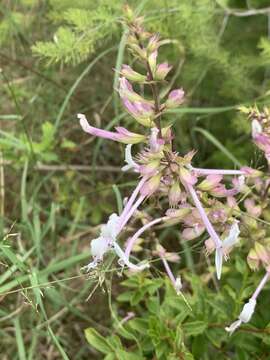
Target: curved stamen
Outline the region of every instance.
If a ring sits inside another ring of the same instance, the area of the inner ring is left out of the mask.
[[[145,197],[146,196],[140,196],[137,200],[130,208],[128,212],[124,212],[126,213],[123,215],[121,215],[119,223],[119,233],[122,230],[130,218],[142,202],[144,201]]]
[[[201,216],[201,218],[209,234],[215,243],[216,247],[217,248],[222,247],[222,242],[217,234],[208,218],[206,213],[199,199],[195,190],[191,184],[186,183],[186,187],[187,187],[192,198],[196,207],[198,210]]]
[[[130,262],[128,258],[125,254],[124,252],[116,242],[114,242],[113,245],[115,252],[118,256],[121,261],[129,268],[132,270],[139,271],[141,271],[145,269],[150,267],[148,263],[139,265],[136,265]]]
[[[191,184],[185,183],[186,186],[193,200],[195,205],[199,212],[202,220],[211,238],[212,238],[215,243],[216,250],[215,259],[215,263],[217,275],[217,278],[220,279],[221,277],[222,265],[223,257],[222,242],[217,234],[208,218],[206,213],[199,199],[195,190]]]
[[[121,227],[122,222],[126,215],[130,210],[135,200],[141,189],[143,185],[147,179],[147,177],[143,177],[140,181],[137,186],[128,200],[127,204],[125,205],[124,209],[121,214],[119,220],[119,227]]]
[[[141,228],[131,237],[127,240],[127,243],[125,251],[125,255],[129,258],[131,252],[134,245],[136,241],[140,236],[141,234],[154,225],[161,222],[166,220],[170,218],[167,217],[163,217],[156,219],[148,223]]]

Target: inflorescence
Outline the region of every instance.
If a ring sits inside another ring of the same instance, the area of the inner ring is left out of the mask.
[[[83,114],[78,114],[82,129],[92,135],[126,144],[124,171],[133,171],[139,182],[127,200],[121,215],[112,214],[106,224],[101,226],[100,236],[91,241],[91,252],[93,259],[84,269],[90,271],[97,268],[109,251],[114,251],[119,259],[119,265],[128,267],[132,271],[142,271],[150,267],[149,262],[145,261],[135,264],[130,259],[133,249],[143,232],[160,223],[170,224],[181,223],[181,235],[184,240],[192,240],[206,232],[209,236],[205,243],[207,253],[214,253],[217,278],[221,278],[223,261],[228,259],[230,253],[239,240],[239,235],[248,242],[249,233],[254,235],[247,261],[252,269],[258,269],[260,265],[265,268],[266,273],[253,295],[245,305],[238,319],[230,326],[225,329],[231,334],[243,322],[248,322],[254,311],[257,297],[270,276],[270,237],[267,238],[266,229],[256,218],[261,217],[267,212],[269,218],[269,202],[268,197],[270,181],[262,172],[245,166],[239,170],[207,169],[195,167],[191,164],[196,151],[191,151],[183,156],[173,149],[174,134],[171,126],[162,127],[161,118],[168,110],[179,107],[185,100],[184,89],[175,89],[170,91],[165,98],[160,96],[159,88],[166,83],[166,78],[172,67],[166,62],[158,64],[158,51],[163,44],[158,35],[147,32],[143,26],[143,18],[136,18],[130,8],[125,7],[125,22],[129,29],[127,44],[132,54],[144,70],[144,74],[135,70],[129,65],[122,66],[118,92],[125,110],[141,125],[145,128],[145,134],[134,133],[123,127],[116,127],[115,132],[104,130],[91,126]],[[163,215],[148,222],[126,241],[124,251],[117,240],[138,208],[150,198],[162,199]],[[254,142],[264,153],[270,168],[270,116],[266,108],[261,112],[256,108],[244,108],[240,111],[246,113],[252,124],[252,135]],[[159,243],[155,249],[177,293],[181,292],[182,285],[180,277],[175,278],[168,263],[172,257],[177,260],[176,254],[167,252]],[[151,91],[151,95],[148,99],[134,90],[134,85]],[[245,196],[244,205],[246,212],[241,212],[238,206],[237,195]],[[136,155],[132,155],[132,145],[143,143],[143,148]]]

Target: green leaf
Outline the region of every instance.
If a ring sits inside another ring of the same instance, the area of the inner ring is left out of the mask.
[[[188,322],[184,324],[183,325],[184,334],[187,336],[192,336],[190,335],[196,336],[203,333],[207,328],[207,323],[198,320],[196,321]]]
[[[126,291],[128,292],[124,292],[117,296],[117,301],[122,302],[130,302],[131,299],[133,295],[133,292],[131,291]]]
[[[140,355],[134,354],[136,353],[131,353],[121,349],[117,349],[116,353],[117,355],[117,360],[142,360],[145,358]]]
[[[106,338],[101,335],[93,328],[87,328],[85,331],[85,335],[87,340],[89,344],[99,351],[105,354],[111,353],[115,349],[111,347],[111,346],[106,339]]]
[[[137,319],[131,319],[128,323],[129,327],[134,330],[138,332],[142,335],[146,335],[148,330],[148,320],[139,318],[135,318]]]

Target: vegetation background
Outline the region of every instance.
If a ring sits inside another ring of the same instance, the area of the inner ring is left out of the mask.
[[[119,70],[123,62],[129,63],[131,59],[125,49],[126,36],[120,21],[124,0],[2,0],[0,4],[0,81],[1,85],[0,136],[0,318],[1,360],[80,359],[134,360],[139,359],[270,359],[270,339],[269,286],[260,297],[258,310],[252,322],[229,338],[223,328],[237,316],[245,300],[262,275],[250,271],[245,262],[244,249],[235,251],[219,287],[213,279],[213,269],[203,250],[203,240],[186,244],[180,241],[177,230],[160,230],[158,236],[165,239],[168,249],[181,252],[181,274],[189,285],[184,291],[194,311],[189,310],[182,298],[177,298],[159,269],[159,262],[153,262],[154,270],[150,273],[127,278],[108,266],[99,279],[83,275],[79,270],[89,260],[89,242],[97,233],[100,224],[112,212],[121,207],[121,200],[134,185],[134,176],[121,173],[120,168],[123,163],[123,150],[119,145],[88,137],[81,131],[75,114],[84,112],[95,125],[108,129],[121,122],[136,130],[136,126],[122,109],[116,92]],[[262,158],[251,143],[249,123],[236,109],[242,104],[268,105],[270,78],[270,2],[266,0],[141,0],[127,2],[145,17],[148,28],[172,40],[171,45],[163,48],[162,56],[174,65],[175,74],[170,82],[185,89],[188,101],[172,115],[180,154],[192,149],[198,150],[195,161],[202,167],[228,167],[243,165],[260,166]],[[127,322],[121,321],[130,313],[137,315]]]

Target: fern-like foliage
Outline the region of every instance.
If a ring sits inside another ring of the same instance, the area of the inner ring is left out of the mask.
[[[107,1],[103,1],[102,4],[95,9],[75,8],[69,8],[63,11],[61,15],[61,19],[63,23],[56,32],[51,41],[40,41],[35,44],[32,49],[34,53],[41,57],[46,59],[48,63],[63,63],[68,64],[70,63],[74,65],[84,60],[92,53],[93,53],[98,42],[103,39],[111,36],[116,30],[119,10],[119,4],[114,4]],[[55,9],[51,15],[57,20]],[[69,3],[67,0],[65,3]]]
[[[0,44],[4,44],[9,38],[18,34],[23,27],[24,23],[24,18],[22,13],[13,11],[15,12],[11,12],[1,21],[0,26]]]
[[[270,60],[270,40],[268,38],[264,37],[262,37],[258,45],[259,49],[261,50],[261,54],[262,62],[267,65],[268,64],[269,66]]]

